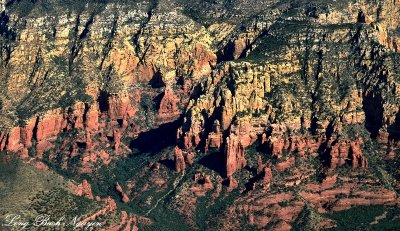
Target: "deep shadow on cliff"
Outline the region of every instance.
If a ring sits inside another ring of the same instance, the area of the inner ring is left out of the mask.
[[[154,153],[159,152],[164,149],[168,147],[173,146],[176,142],[176,138],[177,130],[180,125],[180,120],[178,120],[173,122],[162,125],[155,129],[145,132],[140,133],[137,138],[131,141],[129,146],[131,149],[135,149],[142,153]]]

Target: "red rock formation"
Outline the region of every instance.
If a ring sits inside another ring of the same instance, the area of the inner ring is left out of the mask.
[[[229,192],[238,187],[238,184],[236,180],[233,176],[229,176],[227,180],[227,191]]]
[[[106,151],[102,150],[100,150],[99,153],[99,155],[105,165],[108,165],[111,161],[110,156]]]
[[[38,119],[34,118],[30,120],[29,120],[25,126],[21,128],[21,135],[20,139],[22,144],[24,144],[25,147],[28,148],[32,146],[33,132],[35,128],[36,122],[36,120]]]
[[[227,139],[226,142],[225,159],[226,163],[225,168],[225,175],[228,177],[232,175],[235,171],[242,168],[246,166],[245,151],[245,149],[241,142],[236,135],[231,134]]]
[[[344,140],[341,140],[331,147],[330,156],[330,160],[331,164],[330,165],[331,169],[344,165],[347,161],[351,161],[351,164],[353,168],[361,167],[362,168],[366,168],[367,166],[367,161],[363,155],[361,151],[360,145],[362,142],[361,138],[358,140],[349,142]]]
[[[138,68],[138,73],[142,81],[148,82],[152,79],[156,72],[152,66],[144,64],[145,65],[139,65]]]
[[[38,158],[40,158],[41,159],[43,155],[46,151],[48,151],[54,147],[54,145],[50,142],[46,140],[41,140],[43,141],[38,142],[36,146],[36,150]]]
[[[18,127],[12,128],[8,135],[7,142],[7,150],[16,152],[20,150],[22,146],[20,142],[21,135],[20,132],[20,128]]]
[[[80,129],[84,128],[84,120],[85,120],[84,116],[86,109],[86,107],[84,103],[78,102],[80,103],[76,103],[74,109],[72,113],[70,113],[68,112],[66,120],[70,123],[67,126],[71,125],[72,127],[73,128]]]
[[[119,130],[118,129],[114,129],[113,131],[113,135],[114,143],[113,147],[115,151],[115,153],[117,153],[118,155],[119,148],[121,144],[121,135]]]
[[[203,125],[200,121],[196,121],[195,124],[192,124],[192,127],[190,131],[184,134],[182,134],[182,128],[178,129],[177,139],[182,139],[182,144],[185,149],[189,149],[196,148],[199,143],[200,143],[201,139],[200,137],[202,132],[203,132]]]
[[[185,158],[186,159],[186,163],[190,166],[192,166],[194,162],[193,159],[193,154],[190,152],[188,152]]]
[[[93,144],[91,136],[91,133],[88,131],[86,131],[85,136],[85,141],[84,141],[86,145],[85,149],[87,150],[85,151],[91,151],[93,150],[93,146],[96,144]]]
[[[272,155],[277,155],[279,159],[282,155],[282,152],[284,148],[285,144],[285,140],[284,139],[280,137],[278,138],[274,137],[270,137],[269,142],[270,149],[272,150]]]
[[[271,168],[267,167],[266,166],[263,170],[263,183],[265,184],[269,184],[271,182],[272,178],[272,173]]]
[[[109,212],[115,211],[117,208],[116,202],[110,197],[106,197],[108,198],[101,200],[105,203],[105,207],[96,212],[90,216],[86,218],[81,221],[81,224],[85,224],[90,221],[96,220],[99,216],[102,216],[108,213]],[[82,228],[84,227],[79,227]]]
[[[348,151],[349,151],[347,145],[345,141],[341,141],[332,146],[330,154],[330,168],[334,169],[335,168],[338,166],[340,166],[344,165],[349,154]]]
[[[45,164],[42,162],[39,161],[35,162],[35,167],[41,170],[47,171],[48,169],[49,171],[49,167]]]
[[[225,49],[224,52],[225,54],[223,55],[228,55],[227,58],[232,59],[238,59],[249,45],[250,41],[248,38],[237,38],[233,41],[231,41]]]
[[[136,215],[135,215],[133,220],[134,224],[132,228],[132,231],[139,231],[138,227],[137,226],[137,220]]]
[[[306,151],[312,151],[310,150],[306,150],[306,148],[310,148],[311,150],[311,147],[307,145],[307,141],[301,137],[292,137],[291,142],[291,143],[293,147],[293,151],[297,152],[300,156],[304,155]]]
[[[173,91],[173,90],[168,87],[166,87],[163,97],[161,100],[159,110],[159,117],[163,119],[179,116],[180,112],[177,106],[178,99],[175,95]]]
[[[0,133],[0,150],[7,150],[17,152],[25,153],[28,148],[32,146],[32,139],[37,140],[38,152],[40,154],[50,149],[49,145],[49,141],[53,140],[60,132],[74,128],[79,129],[85,128],[89,131],[98,129],[98,108],[97,103],[90,107],[84,119],[85,111],[87,106],[83,103],[76,103],[72,108],[64,110],[58,109],[53,110],[42,116],[34,117],[26,122],[26,125],[22,127],[15,127],[8,132],[7,139],[5,139],[5,133]]]
[[[210,176],[201,173],[195,174],[194,179],[194,181],[199,184],[199,186],[195,186],[190,189],[197,195],[195,196],[205,196],[207,191],[208,191],[214,188],[214,187],[211,181]]]
[[[310,153],[312,154],[317,152],[321,145],[323,141],[323,137],[319,137],[318,139],[308,136],[297,136],[293,135],[288,137],[280,134],[276,134],[272,136],[263,139],[266,141],[264,142],[271,151],[273,155],[277,155],[279,159],[282,155],[284,149],[285,150],[290,153],[291,152],[295,152],[301,156],[306,153]]]
[[[374,185],[368,185],[370,191],[364,191],[354,183],[348,182],[349,178],[346,179],[342,178],[343,182],[339,185],[336,184],[336,175],[329,177],[324,181],[322,185],[315,185],[307,189],[311,192],[300,192],[300,195],[306,200],[310,202],[313,206],[317,208],[320,213],[325,213],[329,211],[339,211],[349,209],[353,206],[357,206],[379,204],[393,204],[396,200],[396,193],[390,191],[379,185],[374,184],[374,181],[370,183]],[[362,185],[367,186],[368,182],[363,182]],[[341,195],[345,195],[345,197],[338,197]]]
[[[206,152],[210,149],[208,148],[214,148],[218,149],[221,147],[223,140],[223,138],[220,126],[219,120],[215,120],[213,125],[213,129],[208,136],[206,143],[206,148],[205,146]]]
[[[119,119],[124,119],[133,117],[135,115],[136,111],[131,105],[131,101],[128,95],[114,95],[109,97],[109,109],[108,114],[110,118],[110,119],[114,120]]]
[[[388,153],[387,159],[388,158],[390,160],[394,160],[394,159],[396,156],[396,154],[392,148]]]
[[[99,111],[98,104],[93,104],[92,106],[91,104],[89,111],[87,112],[85,122],[86,130],[91,131],[97,131],[99,127],[98,121],[99,117]]]
[[[43,116],[29,120],[24,127],[20,128],[16,127],[10,130],[6,136],[4,132],[0,134],[0,149],[18,152],[22,155],[27,156],[27,148],[32,147],[32,141],[34,138],[37,142],[36,150],[39,156],[53,147],[51,143],[60,132],[74,128],[81,129],[86,129],[86,137],[84,141],[87,151],[90,151],[92,147],[91,135],[88,131],[97,131],[99,128],[98,120],[99,116],[97,103],[90,105],[86,105],[83,103],[77,103],[73,108],[64,110],[58,109],[49,112]],[[110,107],[110,111],[111,115],[117,118],[127,116],[133,116],[134,114],[133,109],[128,104],[130,99],[126,96],[119,100],[111,100]],[[117,152],[120,145],[121,134],[116,130],[113,135],[115,141],[113,146]],[[71,156],[75,155],[78,149],[74,148]],[[123,125],[127,126],[126,120],[124,120]],[[88,109],[85,118],[85,111]]]
[[[359,167],[363,168],[367,168],[368,166],[366,158],[363,155],[361,151],[360,145],[360,141],[361,143],[362,141],[357,140],[359,141],[352,141],[350,144],[350,158],[352,162],[352,167],[355,168]]]
[[[174,156],[175,165],[175,169],[178,173],[180,172],[184,172],[186,168],[185,160],[183,154],[182,150],[177,146],[176,146],[174,150],[175,155]]]
[[[120,193],[121,197],[121,199],[123,202],[124,203],[128,203],[130,200],[126,193],[123,190],[119,183],[117,181],[116,186],[116,190]]]
[[[67,121],[63,116],[61,111],[60,110],[56,110],[54,114],[50,115],[46,115],[39,120],[37,127],[36,138],[38,142],[45,139],[56,136],[57,135],[62,131],[62,129],[67,127]]]
[[[87,181],[85,178],[80,185],[79,183],[78,187],[71,183],[70,186],[71,191],[76,195],[79,196],[85,196],[90,199],[94,199],[92,192],[91,186]]]
[[[222,134],[210,133],[206,142],[207,143],[206,146],[207,149],[211,148],[215,148],[219,149],[221,147],[222,141]]]
[[[295,162],[295,157],[291,157],[286,160],[280,163],[276,164],[276,166],[275,166],[277,171],[281,172],[293,166]]]
[[[194,51],[194,57],[196,57],[197,61],[195,67],[194,66],[193,76],[196,80],[205,75],[209,75],[210,74],[212,70],[210,65],[215,65],[217,61],[217,59],[216,55],[212,52],[205,46],[201,43],[197,43],[195,46]]]
[[[324,190],[327,189],[334,187],[334,185],[335,185],[337,181],[337,176],[338,176],[336,173],[335,175],[324,177],[326,178],[322,181],[321,188],[322,189]]]
[[[290,231],[292,227],[290,224],[284,221],[282,221],[278,222],[276,225],[275,224],[271,230],[274,231]]]
[[[71,146],[70,147],[70,153],[69,157],[72,158],[78,155],[79,151],[79,149],[76,143],[75,143]]]

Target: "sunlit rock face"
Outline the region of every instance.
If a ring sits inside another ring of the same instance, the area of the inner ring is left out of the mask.
[[[94,208],[82,211],[87,221],[103,218],[107,224],[104,230],[192,230],[236,230],[243,227],[250,230],[287,230],[299,228],[317,230],[333,227],[343,228],[337,217],[329,214],[365,206],[375,206],[386,211],[385,217],[372,217],[365,228],[385,229],[379,226],[395,216],[390,211],[399,204],[397,196],[400,191],[398,165],[400,149],[400,1],[302,1],[223,0],[209,1],[154,0],[114,1],[9,0],[0,2],[0,150],[5,159],[16,158],[37,171],[61,175],[68,195],[87,201]]]

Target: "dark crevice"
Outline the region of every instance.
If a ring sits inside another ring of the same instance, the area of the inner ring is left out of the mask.
[[[35,124],[33,130],[33,137],[32,135],[33,140],[38,141],[37,135],[39,120],[40,122],[40,118],[38,115],[36,118]]]
[[[269,30],[265,29],[267,30],[263,30],[253,41],[248,43],[243,51],[239,57],[239,59],[245,58],[249,52],[253,51],[253,49],[256,43],[262,38],[266,37],[268,34]]]
[[[7,12],[2,12],[0,16],[0,35],[2,36],[6,36],[12,39],[13,37],[15,40],[16,36],[15,32],[11,31],[8,26],[9,20],[9,16],[5,13]]]
[[[46,83],[48,76],[49,78],[49,70],[46,70],[46,71],[43,77],[41,82],[39,84],[38,82],[39,78],[37,79],[36,80],[34,85],[39,86],[37,87],[41,87]]]
[[[326,129],[326,140],[330,140],[330,139],[332,136],[334,132],[334,123],[335,122],[331,121]]]
[[[159,110],[161,106],[161,102],[165,95],[165,92],[162,92],[162,93],[156,96],[153,100],[153,101],[155,104],[157,110]]]
[[[106,44],[105,45],[103,50],[103,54],[101,62],[99,69],[101,70],[103,67],[105,60],[108,56],[112,48],[113,39],[114,39],[116,31],[117,31],[118,21],[118,15],[117,13],[114,17],[114,19],[110,33],[109,37]]]
[[[254,27],[254,24],[258,22],[257,21],[252,19],[253,20],[248,21],[243,25],[242,25],[236,33],[232,36],[231,35],[230,39],[225,46],[222,41],[218,45],[219,48],[216,55],[217,55],[217,64],[227,61],[232,61],[236,59],[240,59],[245,58],[249,55],[246,55],[253,50],[256,44],[261,39],[268,35],[269,29],[270,28],[263,28],[257,36],[251,41],[247,39],[245,48],[243,50],[239,55],[238,57],[235,57],[235,43],[236,39],[241,33],[245,33],[248,29]]]
[[[253,190],[256,182],[260,181],[263,177],[263,174],[265,173],[261,173],[256,175],[250,179],[249,180],[245,185],[246,189],[243,193],[244,194]]]
[[[2,48],[5,52],[5,56],[4,58],[2,53],[1,56],[1,60],[2,60],[5,67],[7,67],[8,64],[11,58],[11,55],[13,51],[12,45],[11,47],[6,41],[6,45],[3,44],[3,41],[1,45],[2,47]]]
[[[69,62],[68,65],[69,69],[69,73],[71,73],[72,69],[72,65],[75,58],[77,54],[76,55],[77,43],[76,37],[78,36],[80,21],[80,14],[78,14],[75,21],[75,26],[73,30],[73,41],[72,46],[70,50]]]
[[[85,142],[76,142],[77,145],[79,149],[84,149],[82,150],[86,149],[87,145]]]
[[[161,88],[166,86],[166,85],[163,80],[162,75],[163,74],[159,71],[157,71],[149,82],[149,84],[150,84],[152,88]]]
[[[86,124],[87,120],[87,115],[90,108],[90,105],[87,103],[85,103],[84,106],[85,106],[83,116],[83,123]]]
[[[221,50],[217,52],[217,63],[220,63],[226,61],[230,61],[235,59],[234,56],[235,46],[233,41],[229,41],[227,45]]]
[[[181,123],[180,119],[170,123],[164,124],[155,129],[145,132],[140,133],[138,137],[132,141],[131,140],[130,147],[132,149],[136,149],[144,153],[150,153],[154,154],[168,147],[172,146],[176,144],[177,130]]]
[[[100,91],[98,99],[99,107],[101,113],[106,112],[109,110],[109,96],[110,96],[108,92],[101,90]]]
[[[139,58],[139,63],[143,64],[143,63],[145,59],[145,57],[150,47],[150,45],[147,45],[143,52],[142,56]],[[149,38],[148,36],[144,44],[148,44],[147,43],[149,39]]]
[[[320,82],[319,80],[318,82],[320,74],[322,73],[323,65],[323,53],[322,49],[318,51],[317,56],[318,54],[317,67],[315,77],[316,80],[318,84]],[[317,88],[318,90],[319,86],[317,83]]]
[[[306,9],[306,14],[309,18],[310,17],[317,19],[319,18],[318,9],[316,5],[314,4],[310,4]]]
[[[385,68],[383,63],[385,58],[380,55],[380,47],[375,45],[366,43],[362,32],[364,27],[361,24],[352,38],[351,43],[354,54],[354,63],[357,69],[357,73],[355,73],[355,78],[358,86],[362,86],[363,94],[363,110],[365,114],[365,126],[373,139],[377,138],[379,131],[384,125],[383,116],[384,112],[383,103],[384,102],[382,89],[377,88],[379,85],[383,84],[387,87],[387,77],[385,73]],[[368,62],[373,62],[368,67],[365,62],[367,54],[371,55]],[[366,53],[368,49],[369,53]]]
[[[160,160],[159,163],[167,167],[169,170],[174,171],[175,169],[175,163],[174,161],[169,159],[164,159],[166,160]]]
[[[77,16],[73,36],[74,40],[70,51],[69,64],[69,76],[70,74],[71,76],[73,67],[74,61],[79,54],[83,47],[83,41],[88,35],[90,31],[90,28],[93,23],[94,19],[94,14],[91,14],[87,22],[85,23],[83,31],[78,35],[80,23],[81,23],[81,19],[80,15]]]
[[[328,141],[322,143],[318,149],[318,153],[319,153],[318,157],[323,167],[329,167],[331,164],[331,154],[330,156],[331,150],[331,146],[335,145],[337,143],[336,139],[328,148]]]
[[[332,138],[334,130],[334,123],[335,122],[331,121],[326,129],[326,134],[325,132],[326,137],[325,142],[322,143],[318,148],[319,157],[318,155],[319,160],[324,167],[329,167],[331,164],[331,147],[335,145],[337,142],[337,140],[334,140],[331,145],[328,145],[329,140]]]
[[[118,126],[121,128],[123,125],[123,121],[125,120],[121,119],[117,119]]]
[[[398,112],[396,116],[395,121],[392,125],[390,125],[388,129],[389,135],[389,140],[399,141],[400,139],[400,112]]]
[[[365,113],[366,120],[365,121],[365,125],[366,129],[370,132],[371,136],[371,138],[377,138],[379,131],[383,124],[383,110],[384,112],[383,106],[382,99],[380,95],[375,95],[372,93],[370,94],[369,94],[363,98],[363,109]]]
[[[250,174],[254,176],[257,175],[257,168],[253,167],[251,167],[247,165],[247,166],[244,167],[244,169],[248,171]]]
[[[224,168],[225,164],[224,155],[222,152],[214,152],[212,153],[207,155],[200,159],[199,163],[204,166],[216,172],[221,175],[224,175],[226,171]]]
[[[139,39],[143,32],[146,27],[150,21],[158,5],[158,0],[151,0],[149,6],[147,14],[147,17],[142,23],[139,30],[138,30],[136,34],[134,34],[131,41],[135,46],[136,55],[137,55],[138,57],[141,52],[139,44]],[[139,60],[143,60],[143,55],[142,58]]]
[[[309,80],[308,72],[309,66],[309,62],[311,54],[311,46],[312,46],[311,42],[312,38],[310,38],[310,33],[311,32],[307,31],[305,43],[305,48],[301,72],[301,76],[304,82],[304,86],[306,86],[306,87],[310,85]],[[317,86],[313,87],[308,88],[308,92],[312,100],[311,105],[311,110],[312,114],[310,127],[310,131],[314,136],[316,133],[318,120],[316,116],[315,105],[317,102]],[[317,81],[318,79],[318,74],[315,74]]]
[[[86,38],[90,31],[90,27],[92,24],[94,19],[94,15],[92,13],[89,18],[84,27],[84,28],[82,32],[79,36],[79,41],[80,41]]]

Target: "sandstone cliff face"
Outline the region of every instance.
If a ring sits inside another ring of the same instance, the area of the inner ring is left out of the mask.
[[[195,222],[192,217],[201,197],[211,200],[208,209],[218,200],[241,193],[218,217],[228,222],[219,225],[226,231],[240,227],[240,220],[248,219],[253,228],[288,230],[304,210],[323,213],[347,209],[353,206],[376,204],[396,205],[398,189],[380,164],[388,159],[396,163],[400,149],[400,63],[400,3],[396,1],[278,1],[245,0],[187,1],[176,0],[136,1],[84,1],[66,6],[59,0],[45,1],[8,1],[0,16],[0,149],[29,161],[44,161],[43,169],[70,170],[76,175],[88,175],[96,181],[99,169],[112,169],[120,161],[131,161],[143,153],[143,160],[123,169],[136,169],[132,176],[113,172],[110,188],[117,191],[115,200],[126,204],[137,203],[148,210],[139,212],[148,216],[161,203],[187,217],[189,225],[209,222]],[[76,188],[77,195],[95,199],[93,183],[86,180]],[[136,216],[124,212],[121,225],[136,223]],[[365,181],[355,182],[364,173]]]
[[[185,102],[198,78],[209,74],[216,61],[216,57],[210,46],[211,40],[205,29],[197,25],[180,13],[178,8],[164,3],[155,4],[147,2],[98,4],[93,3],[78,9],[73,8],[60,14],[51,14],[59,11],[60,7],[57,1],[52,1],[46,6],[41,3],[24,5],[16,3],[2,13],[3,37],[3,51],[8,54],[2,56],[2,73],[7,73],[2,92],[2,100],[2,111],[10,116],[1,117],[6,121],[14,119],[23,121],[52,109],[72,107],[75,101],[91,102],[89,101],[100,101],[100,112],[107,111],[111,119],[127,119],[137,117],[136,112],[143,111],[141,107],[156,107],[157,102],[151,102],[148,106],[138,95],[154,98],[164,92],[167,98],[162,100],[160,110],[161,117],[177,118],[182,107],[171,110],[167,116],[165,105],[170,95],[178,95]],[[51,9],[48,15],[38,14],[44,7]],[[149,118],[149,123],[156,123],[158,117]],[[134,104],[130,98],[136,98]],[[132,105],[137,110],[131,109]]]
[[[386,18],[377,24],[373,22],[379,19],[366,19],[366,12],[372,10],[370,5],[361,5],[359,12],[350,7],[348,12],[335,12],[324,15],[320,12],[314,12],[311,21],[320,23],[309,27],[313,34],[303,28],[304,22],[277,21],[268,28],[270,36],[261,37],[254,44],[249,56],[242,62],[229,62],[222,65],[200,84],[203,94],[196,100],[192,100],[189,104],[180,136],[184,147],[189,148],[196,147],[205,148],[226,146],[225,151],[228,176],[245,165],[243,150],[259,138],[268,147],[273,155],[281,156],[283,150],[290,152],[295,151],[301,154],[320,152],[322,147],[330,154],[330,167],[334,168],[339,163],[343,164],[350,159],[353,166],[366,167],[366,163],[355,137],[348,137],[345,128],[364,124],[373,136],[388,133],[385,128],[395,129],[396,107],[391,109],[384,106],[385,100],[398,103],[396,85],[398,73],[394,69],[397,61],[388,56],[382,56],[382,46],[387,47],[387,51],[397,57],[396,50],[388,46],[385,28],[396,27],[397,23],[391,24],[398,18],[382,13]],[[364,23],[351,29],[341,26],[333,27],[332,24],[344,25],[357,22]],[[238,139],[241,143],[232,142],[232,134],[236,135],[238,128],[244,130]],[[385,4],[382,8],[398,10],[395,4]],[[336,14],[342,15],[342,22],[329,18]],[[212,131],[211,124],[219,124],[218,132]],[[342,60],[354,60],[355,64],[346,63]],[[344,144],[338,136],[349,140]],[[375,42],[367,42],[371,37]],[[382,142],[390,142],[384,137]],[[376,41],[383,46],[374,45]],[[297,33],[298,37],[294,37],[292,33]],[[331,143],[337,143],[331,148]]]
[[[230,125],[238,113],[259,113],[264,117],[259,120],[288,124],[288,120],[296,131],[303,122],[303,129],[309,129],[312,124],[326,126],[338,118],[346,124],[364,123],[366,113],[373,114],[368,105],[383,104],[381,95],[371,96],[370,89],[358,89],[357,84],[364,83],[364,88],[393,80],[392,73],[383,79],[367,80],[361,76],[371,72],[368,78],[381,72],[372,63],[380,62],[368,57],[377,48],[363,41],[372,36],[379,43],[396,53],[396,35],[388,32],[397,29],[398,20],[395,16],[398,11],[397,4],[385,2],[380,5],[373,5],[363,2],[353,5],[349,3],[347,11],[324,12],[325,8],[317,9],[307,8],[310,20],[320,26],[314,26],[315,35],[310,35],[301,27],[301,23],[283,22],[277,18],[288,11],[289,5],[281,4],[274,8],[266,6],[269,13],[258,13],[258,17],[249,20],[239,30],[227,15],[226,23],[217,23],[210,26],[208,30],[192,21],[178,10],[179,3],[169,4],[163,1],[152,3],[112,4],[96,5],[96,10],[84,7],[78,9],[72,8],[70,15],[50,16],[36,16],[42,5],[33,6],[25,13],[18,4],[3,13],[4,29],[4,42],[11,41],[14,49],[3,48],[7,54],[3,60],[3,70],[10,70],[3,94],[11,96],[2,100],[2,111],[11,116],[2,116],[4,126],[14,127],[10,122],[16,112],[20,120],[25,121],[39,113],[61,106],[69,101],[83,100],[88,96],[100,103],[88,103],[90,117],[87,121],[96,127],[96,109],[98,115],[106,111],[111,120],[122,119],[125,125],[135,120],[142,120],[148,125],[140,131],[178,118],[196,82],[205,77],[200,90],[204,94],[215,92],[214,99],[199,99],[205,104],[214,102],[215,105],[199,105],[195,111],[189,102],[188,110],[196,118],[203,108],[219,122],[223,133]],[[186,148],[196,146],[204,139],[213,147],[222,147],[222,134],[200,134],[206,120],[191,118],[191,131],[182,131]],[[325,85],[331,87],[333,75],[345,75],[347,70],[337,69],[344,58],[355,59],[374,69],[369,71],[359,69],[363,64],[350,67],[357,76],[355,82],[346,77],[339,78],[347,89],[340,88],[323,90]],[[372,129],[383,136],[392,129],[397,112],[383,107],[380,117],[368,118],[367,123],[380,124],[384,119],[387,123]],[[261,52],[267,59],[261,64],[254,65],[251,57],[249,63],[223,64],[211,73],[218,60],[232,60],[248,56],[256,58]],[[331,25],[343,25],[357,22],[364,23],[365,31],[350,30],[354,37],[349,37],[346,27],[330,29]],[[8,150],[20,150],[17,131],[12,131]],[[282,26],[297,27],[300,37],[294,38],[291,31],[282,30]],[[50,133],[58,134],[65,125],[49,125]],[[286,39],[288,44],[263,45],[265,39],[266,44],[276,42],[278,35]],[[53,87],[44,85],[50,83],[57,83],[66,79],[75,83]],[[349,48],[344,52],[333,49],[331,44],[345,45]],[[385,90],[384,97],[395,97],[397,90]],[[296,48],[289,45],[296,40],[307,43]],[[345,91],[340,100],[332,99],[337,91]],[[353,49],[361,49],[359,58],[351,56]],[[26,129],[30,134],[33,126],[31,122]],[[372,102],[362,108],[361,104],[367,100]],[[28,135],[25,139],[29,148],[31,139]],[[17,20],[24,14],[31,17],[23,17],[22,22]],[[306,57],[296,58],[305,51]],[[316,41],[320,37],[324,37],[323,43]],[[26,67],[32,70],[28,77]],[[143,111],[151,115],[146,117],[142,115]],[[5,147],[6,139],[3,131],[3,142]],[[290,88],[299,90],[295,95]],[[54,11],[59,6],[53,3]],[[273,36],[266,36],[268,30]],[[322,132],[324,127],[315,129]],[[129,11],[134,6],[137,11]],[[223,76],[231,76],[227,81]],[[154,115],[151,110],[159,110]],[[365,85],[366,81],[375,83]],[[30,49],[24,48],[30,43]],[[288,100],[280,102],[283,97]],[[386,69],[395,68],[389,65]],[[328,113],[337,114],[331,117]]]
[[[53,14],[63,7],[55,0],[46,6],[41,3],[24,5],[20,3],[16,3],[2,13],[3,37],[3,50],[7,55],[2,56],[2,73],[8,73],[2,82],[1,118],[3,130],[1,134],[1,150],[19,152],[26,156],[27,150],[35,140],[35,147],[44,147],[44,143],[61,133],[77,129],[87,130],[94,136],[107,133],[111,126],[118,127],[134,136],[141,132],[178,119],[197,81],[202,77],[209,74],[216,63],[216,57],[211,46],[211,40],[206,30],[181,13],[178,6],[160,2],[113,3],[109,4],[91,3],[85,6],[78,3],[61,14]],[[38,14],[44,7],[51,9],[48,15]],[[118,140],[112,145],[117,152],[120,138],[110,135]],[[18,121],[24,125],[17,129]],[[112,121],[104,126],[103,121]]]

